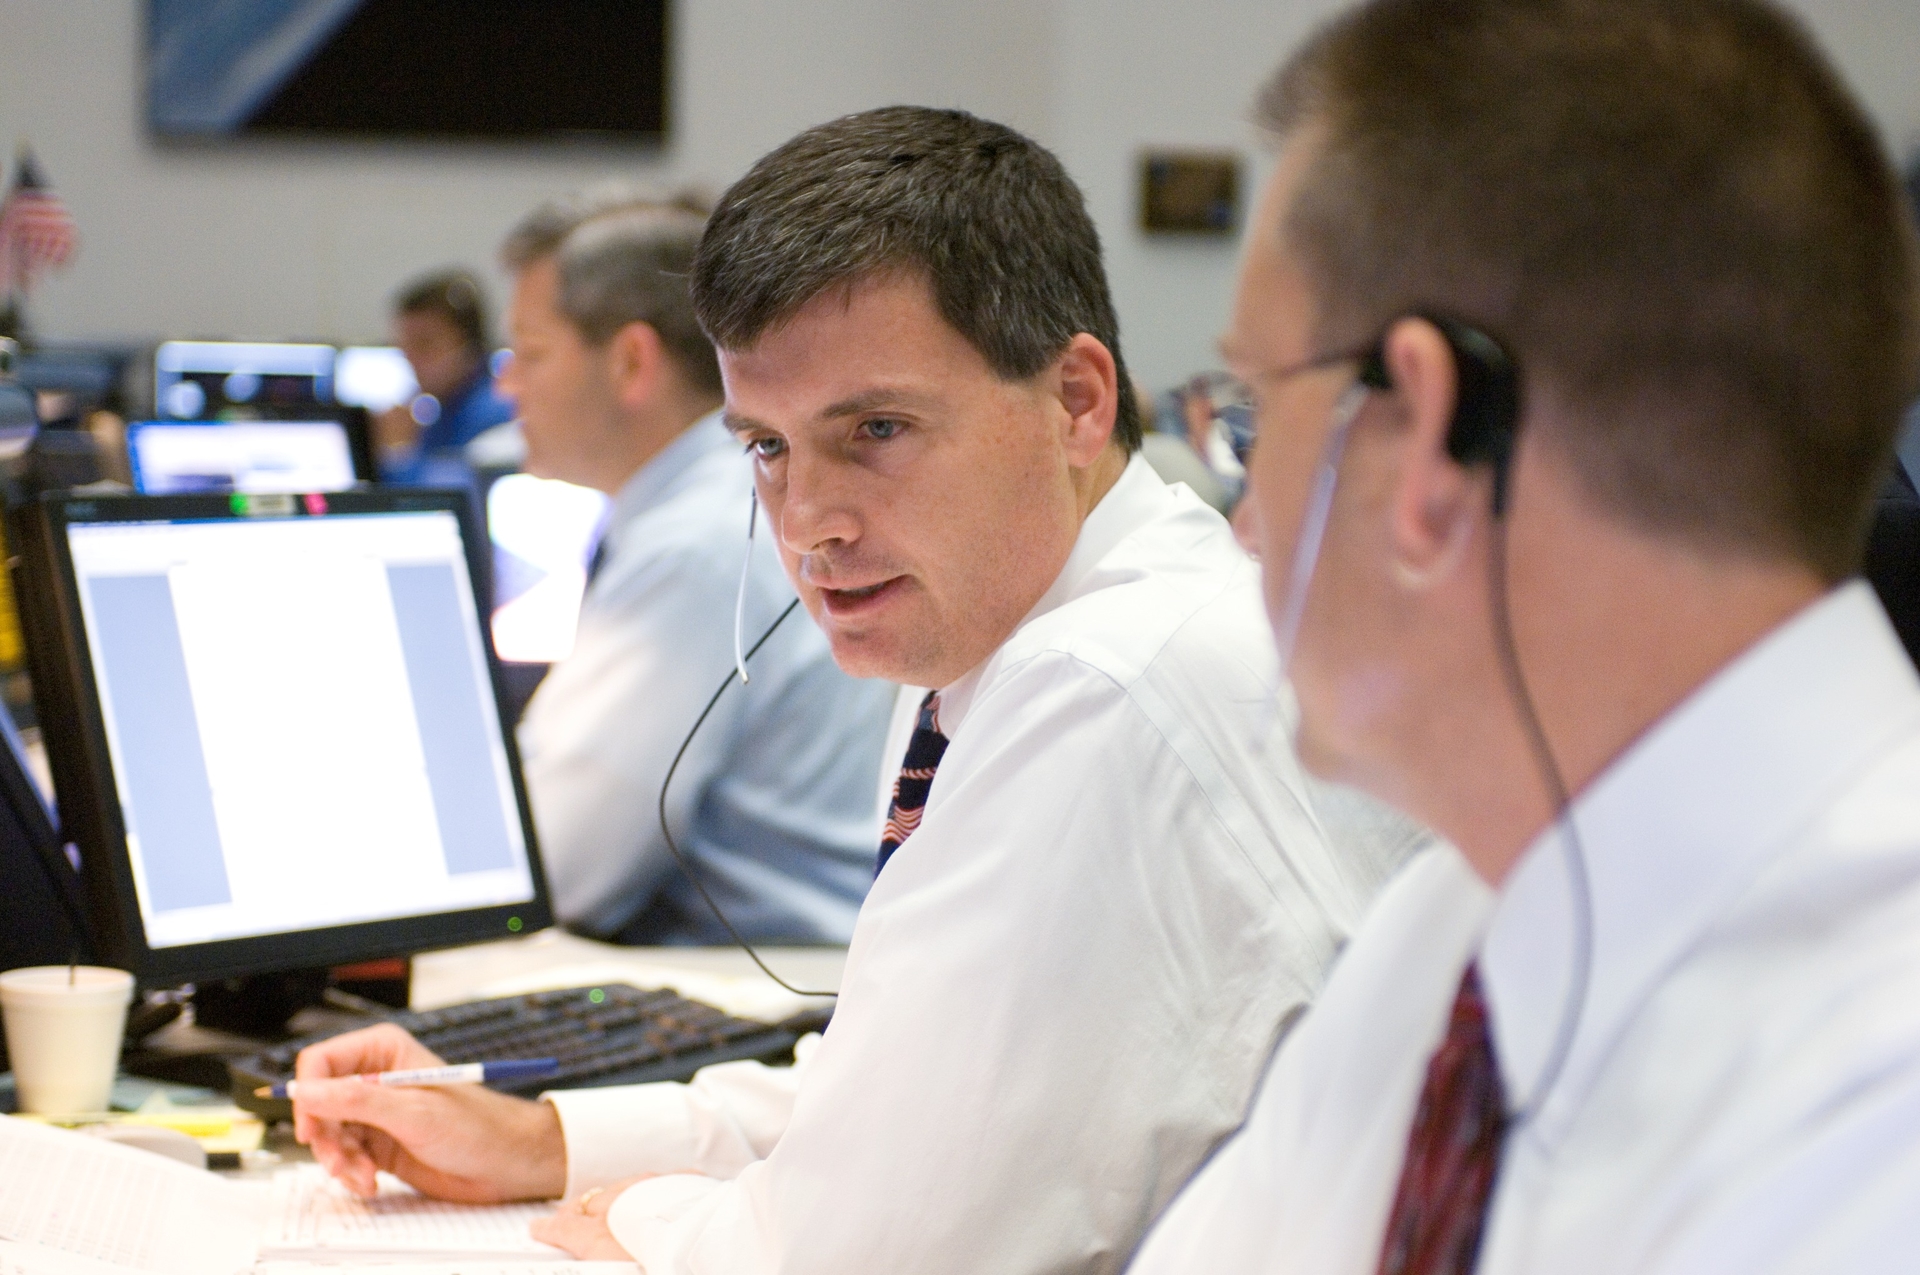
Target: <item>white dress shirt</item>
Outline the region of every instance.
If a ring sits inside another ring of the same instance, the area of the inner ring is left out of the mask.
[[[1168,488],[1137,457],[1087,520],[1061,576],[1004,646],[943,694],[939,723],[950,740],[918,828],[887,864],[859,915],[832,1026],[790,1071],[737,1063],[707,1069],[691,1084],[555,1094],[570,1158],[570,1191],[637,1173],[665,1173],[623,1191],[608,1214],[613,1233],[649,1273],[1102,1272],[1118,1269],[1153,1216],[1241,1115],[1283,1019],[1317,990],[1324,966],[1390,863],[1328,852],[1275,706],[1278,676],[1255,573],[1222,519],[1183,488]]]
[[[1483,1239],[1478,1274],[1649,1272],[1673,1275],[1912,1270],[1920,1265],[1920,684],[1866,586],[1853,582],[1801,613],[1731,663],[1631,747],[1575,803],[1572,818],[1591,878],[1593,938],[1591,987],[1557,1080],[1544,1075],[1568,1012],[1574,914],[1564,846],[1556,829],[1531,847],[1496,897],[1450,848],[1423,854],[1388,889],[1334,969],[1324,994],[1280,1052],[1248,1123],[1179,1199],[1142,1248],[1135,1275],[1275,1271],[1372,1275],[1418,1094],[1465,966],[1477,953],[1504,1090],[1513,1113]]]
[[[601,566],[583,599],[574,650],[549,673],[529,704],[518,734],[524,771],[555,908],[562,920],[605,937],[629,927],[628,941],[717,943],[730,941],[671,857],[660,833],[656,801],[675,751],[734,662],[734,608],[745,558],[751,468],[715,414],[698,421],[632,477],[614,500]],[[676,841],[733,922],[750,938],[844,943],[872,876],[877,847],[870,804],[894,688],[888,682],[851,680],[836,668],[823,633],[798,610],[749,663],[750,683],[729,688],[696,737],[674,777],[668,810]],[[744,629],[749,647],[794,597],[763,523],[749,578]]]

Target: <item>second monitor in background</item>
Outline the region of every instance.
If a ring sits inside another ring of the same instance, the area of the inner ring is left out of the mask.
[[[128,460],[136,490],[148,494],[335,492],[372,477],[370,445],[362,412],[329,418],[291,421],[135,421],[127,427]]]
[[[212,341],[167,341],[155,352],[155,402],[158,415],[192,421],[226,415],[283,416],[289,410],[333,403],[334,347],[322,344]]]

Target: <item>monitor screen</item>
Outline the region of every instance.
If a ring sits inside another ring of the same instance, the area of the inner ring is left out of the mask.
[[[151,494],[201,493],[334,492],[352,487],[357,479],[351,442],[345,425],[336,419],[305,421],[215,422],[138,421],[128,424],[126,438],[130,467],[136,490]]]
[[[232,415],[258,418],[288,407],[331,403],[335,349],[323,344],[205,341],[171,341],[160,344],[155,355],[155,404],[158,415],[186,420]]]
[[[348,346],[340,350],[334,365],[334,397],[337,402],[379,412],[411,401],[419,391],[412,365],[396,346]]]
[[[85,868],[109,873],[119,915],[104,930],[119,962],[149,977],[181,979],[356,959],[514,932],[546,924],[545,892],[511,736],[499,713],[458,494],[418,493],[405,497],[360,494],[48,500],[22,558],[52,565],[29,592],[44,605],[51,585],[82,641],[68,643],[65,678],[35,662],[36,687],[50,675],[72,693],[80,729],[49,736],[64,821],[79,841]]]
[[[147,0],[147,119],[160,137],[212,138],[280,134],[504,138],[580,135],[628,142],[658,142],[667,131],[669,20],[667,0],[338,0],[210,3],[206,0]]]

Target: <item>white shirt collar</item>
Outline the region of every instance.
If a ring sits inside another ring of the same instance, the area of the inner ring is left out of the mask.
[[[1140,453],[1136,452],[1113,487],[1097,502],[1084,521],[1067,560],[1057,578],[1016,627],[1015,632],[1080,595],[1087,587],[1097,565],[1124,539],[1170,508],[1177,498]],[[949,737],[959,728],[991,656],[940,692],[939,729]]]
[[[1874,753],[1920,718],[1920,684],[1867,585],[1856,580],[1808,607],[1727,665],[1627,750],[1573,804],[1572,817],[1591,885],[1593,940],[1589,990],[1565,1065],[1543,1102],[1536,1093],[1569,1006],[1575,912],[1559,824],[1530,846],[1503,886],[1479,960],[1510,1110],[1539,1104],[1524,1131],[1549,1143],[1579,1105],[1623,1026],[1662,975]]]

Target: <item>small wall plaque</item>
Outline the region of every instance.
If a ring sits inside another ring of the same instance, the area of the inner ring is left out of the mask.
[[[1231,152],[1149,151],[1140,156],[1140,212],[1142,229],[1149,234],[1230,236],[1238,229],[1241,157]]]

